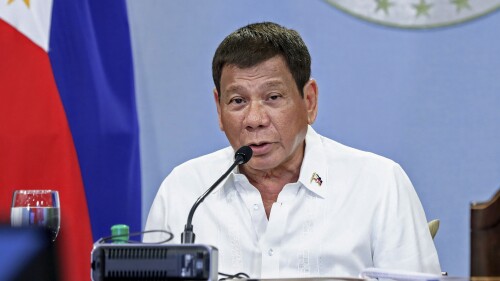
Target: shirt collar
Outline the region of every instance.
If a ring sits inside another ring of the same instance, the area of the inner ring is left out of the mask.
[[[234,182],[235,175],[239,175],[239,168],[237,165],[226,178],[213,190],[212,194],[217,194],[215,193],[221,192],[225,195],[232,190],[233,190]],[[219,177],[234,163],[234,156],[235,152],[233,148],[231,146],[224,148],[224,154],[223,158],[224,158],[222,170],[219,171],[220,168],[214,166],[214,173],[219,173],[218,176]],[[218,178],[215,178],[214,181],[218,179]]]
[[[325,199],[328,183],[328,175],[327,162],[325,154],[325,151],[321,137],[310,125],[308,129],[305,140],[305,150],[304,157],[300,171],[299,182],[307,188],[307,189]]]
[[[308,126],[305,142],[306,143],[304,157],[301,167],[298,181],[307,188],[307,189],[325,199],[328,183],[327,172],[328,172],[326,159],[323,144],[320,135],[310,126]],[[234,190],[234,183],[237,181],[249,181],[244,175],[239,173],[239,167],[237,166],[231,173],[214,191],[214,193],[223,189],[225,194]],[[228,147],[228,168],[232,163],[232,158],[234,155],[234,150],[230,147]]]

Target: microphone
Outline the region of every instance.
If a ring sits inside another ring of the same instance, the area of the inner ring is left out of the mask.
[[[193,231],[192,220],[194,213],[197,208],[212,191],[219,185],[222,180],[224,180],[237,165],[244,164],[248,162],[251,159],[253,151],[249,146],[243,146],[237,150],[235,154],[235,159],[233,163],[227,171],[207,190],[198,198],[192,207],[189,213],[186,225],[184,231],[181,235],[181,244],[193,244],[195,240],[195,235]]]

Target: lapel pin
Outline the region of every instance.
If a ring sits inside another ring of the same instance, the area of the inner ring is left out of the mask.
[[[322,180],[320,176],[315,171],[312,175],[310,182],[312,183],[313,181],[320,186],[321,186],[323,181]]]

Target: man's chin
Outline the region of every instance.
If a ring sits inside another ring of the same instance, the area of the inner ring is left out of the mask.
[[[269,171],[276,167],[276,165],[275,164],[270,162],[271,161],[263,161],[259,159],[251,159],[245,166],[246,169],[252,169],[250,170],[260,171],[264,172]]]

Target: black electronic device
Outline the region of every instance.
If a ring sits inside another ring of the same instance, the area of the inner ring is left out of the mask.
[[[155,280],[159,281],[164,280],[217,280],[218,274],[218,251],[216,247],[199,244],[180,245],[160,244],[103,244],[95,244],[91,257],[91,276],[93,281],[136,280]]]
[[[5,225],[0,225],[0,280],[17,281],[55,281],[60,280],[57,263],[57,249],[51,239],[50,233],[43,228],[33,227],[12,227]]]

